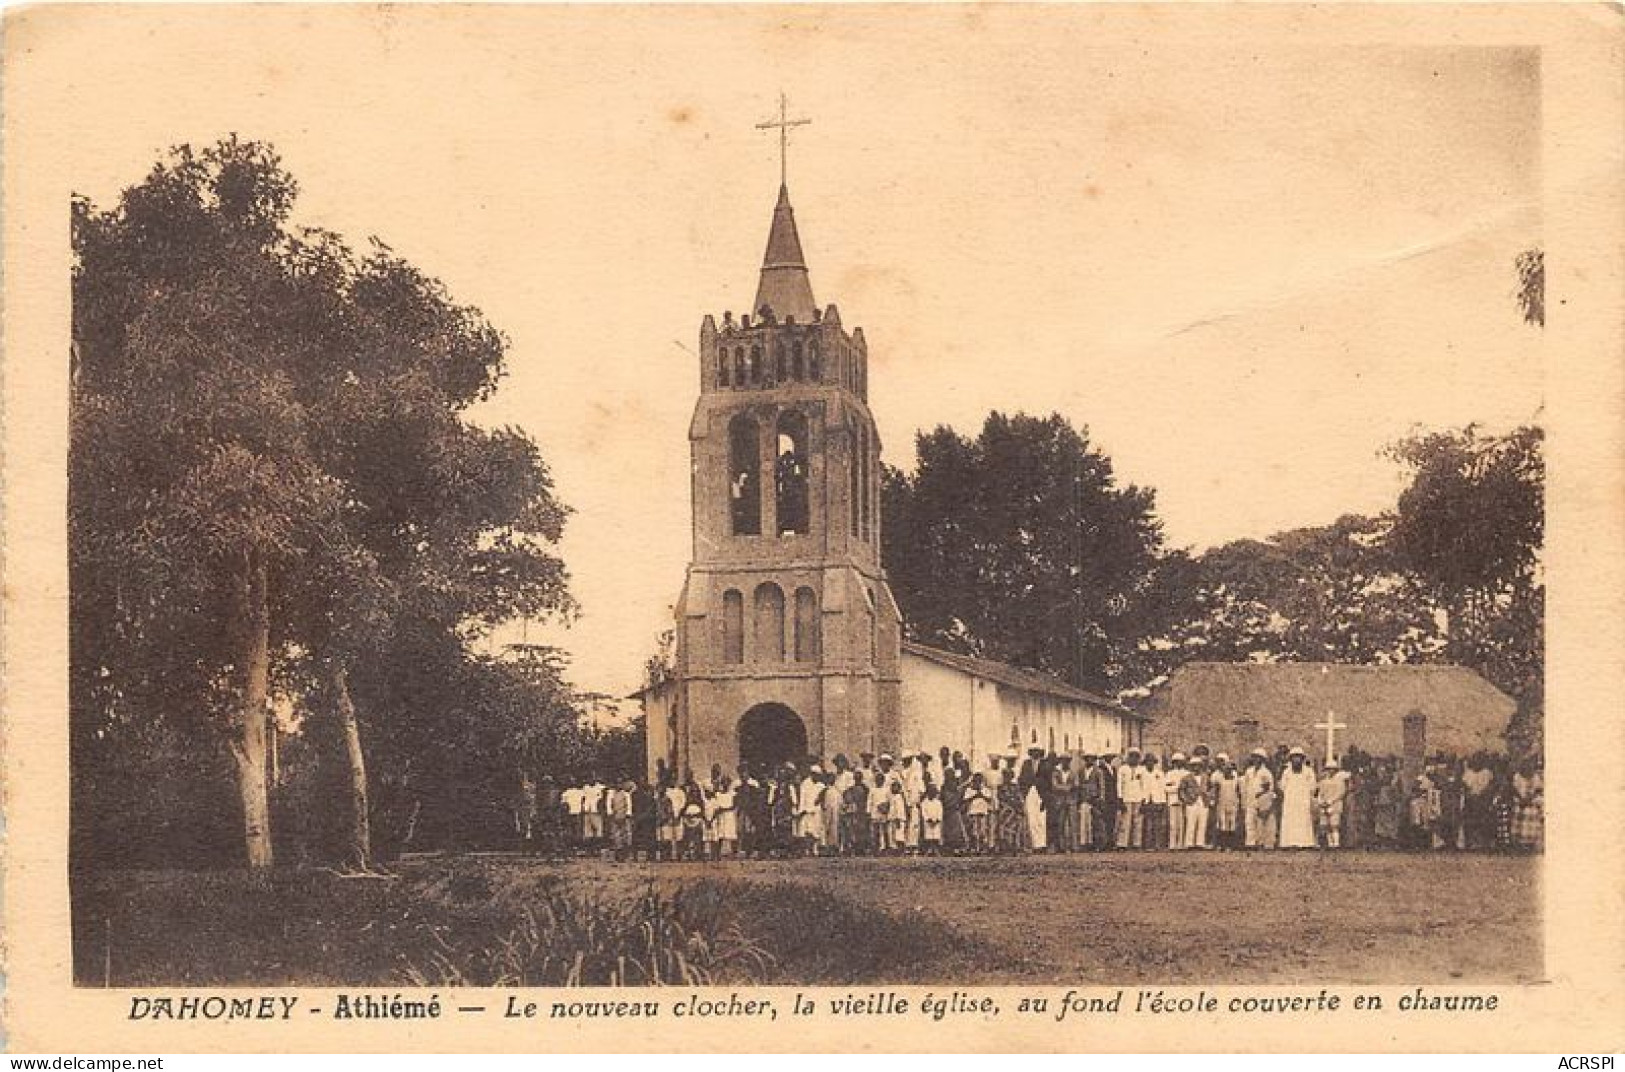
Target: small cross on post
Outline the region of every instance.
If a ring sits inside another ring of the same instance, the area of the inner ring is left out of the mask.
[[[787,97],[781,90],[780,99],[780,114],[778,118],[756,124],[756,128],[761,130],[778,129],[780,133],[781,149],[781,185],[787,185],[787,153],[790,128],[811,124],[810,118],[789,119]]]
[[[1335,731],[1342,729],[1348,729],[1347,724],[1335,720],[1334,712],[1328,710],[1325,722],[1315,724],[1313,728],[1326,730],[1326,757],[1325,761],[1328,765],[1336,759],[1335,747]]]

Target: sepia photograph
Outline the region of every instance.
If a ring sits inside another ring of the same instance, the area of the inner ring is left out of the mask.
[[[732,1017],[756,988],[792,987],[884,1015],[890,987],[931,988],[949,1013],[994,1013],[999,987],[1069,996],[1046,1014],[1112,1016],[1159,987],[1376,987],[1425,1013],[1493,1012],[1499,989],[1551,982],[1547,856],[1548,310],[1553,69],[1536,42],[1181,32],[1149,10],[1076,6],[278,7],[111,9],[11,27],[10,52],[48,41],[89,58],[104,115],[62,163],[51,289],[64,296],[62,351],[6,357],[58,364],[64,386],[65,611],[64,986],[117,992],[120,1020],[186,1019],[183,992],[237,999],[326,987],[321,1019],[518,1014],[497,988],[588,988],[562,1003],[641,1002],[672,986]]]

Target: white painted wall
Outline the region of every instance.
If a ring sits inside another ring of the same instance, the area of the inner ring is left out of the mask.
[[[1034,743],[1046,748],[1053,746],[1058,752],[1083,753],[1117,752],[1136,742],[1130,719],[1109,710],[993,682],[904,650],[902,658],[902,748],[911,751],[936,751],[943,745],[966,754],[977,768],[986,764],[988,755],[1016,747],[1021,754]]]
[[[974,732],[974,678],[954,669],[904,650],[901,661],[902,703],[901,747],[906,751],[928,751],[934,756],[942,745],[970,754]]]

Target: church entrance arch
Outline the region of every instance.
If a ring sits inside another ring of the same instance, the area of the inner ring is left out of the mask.
[[[741,765],[758,772],[775,769],[785,762],[799,762],[807,755],[808,741],[806,728],[800,717],[789,707],[778,703],[764,703],[751,707],[740,720],[738,727],[739,756]]]

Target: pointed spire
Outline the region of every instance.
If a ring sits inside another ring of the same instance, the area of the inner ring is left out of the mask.
[[[786,186],[781,184],[765,254],[753,310],[759,313],[764,306],[770,307],[775,317],[781,321],[792,316],[799,324],[813,321],[816,305]]]

